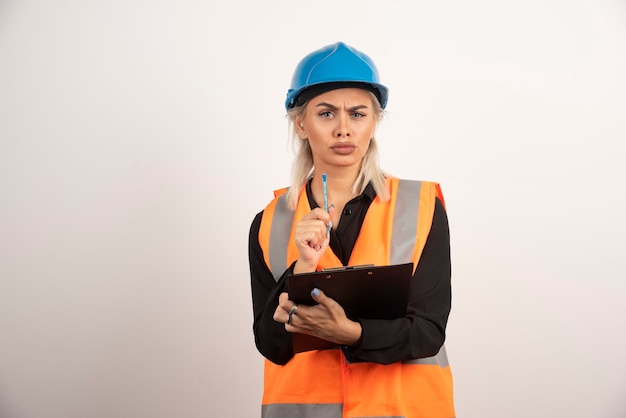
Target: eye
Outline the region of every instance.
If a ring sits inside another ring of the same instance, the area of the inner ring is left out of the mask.
[[[319,113],[320,116],[324,118],[329,118],[333,116],[332,112],[330,111],[323,111]]]
[[[353,112],[352,115],[353,118],[362,118],[366,116],[367,115],[361,112]]]

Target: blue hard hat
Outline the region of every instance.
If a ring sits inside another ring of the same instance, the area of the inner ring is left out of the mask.
[[[342,42],[338,42],[312,52],[302,59],[297,66],[292,79],[291,87],[288,91],[285,106],[287,110],[303,104],[310,99],[327,91],[339,88],[354,87],[366,89],[374,93],[383,109],[387,106],[388,94],[388,88],[379,83],[379,77],[377,69],[370,57],[354,48],[349,46]]]

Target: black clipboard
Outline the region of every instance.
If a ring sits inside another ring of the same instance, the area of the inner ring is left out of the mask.
[[[405,316],[408,302],[409,285],[413,272],[413,263],[382,266],[351,266],[317,272],[297,274],[288,277],[288,289],[289,299],[298,304],[312,305],[316,303],[309,293],[315,288],[319,288],[329,297],[333,298],[344,308],[347,317],[353,320],[360,319],[394,319]],[[336,344],[304,334],[293,333],[293,344],[294,352],[298,352],[335,347]]]

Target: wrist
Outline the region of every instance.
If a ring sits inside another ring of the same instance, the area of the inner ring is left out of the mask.
[[[350,321],[350,325],[345,344],[349,346],[353,346],[357,344],[361,338],[362,332],[362,327],[360,323],[355,321]]]
[[[295,264],[293,268],[293,273],[296,274],[304,273],[315,272],[317,268],[316,264],[312,265],[302,261],[302,260],[298,259]]]

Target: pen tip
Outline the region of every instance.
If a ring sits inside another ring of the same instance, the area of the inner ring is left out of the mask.
[[[326,180],[326,173],[322,173],[322,179],[325,180]]]

